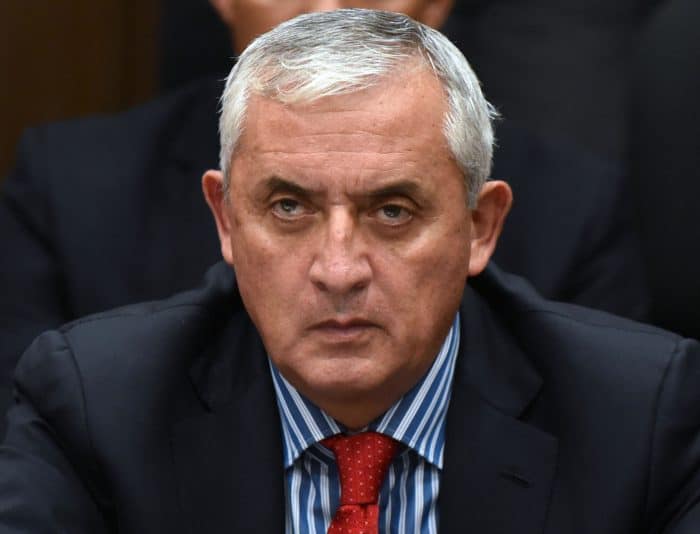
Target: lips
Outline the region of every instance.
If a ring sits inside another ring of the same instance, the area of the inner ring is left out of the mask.
[[[364,319],[358,318],[351,318],[353,319],[341,320],[329,320],[323,321],[314,325],[313,328],[319,328],[326,329],[324,328],[335,329],[343,329],[359,327],[372,327],[376,325],[370,321]]]
[[[351,318],[349,319],[335,319],[327,320],[314,324],[310,330],[332,340],[345,341],[350,341],[358,339],[375,329],[379,327],[377,324],[362,318]]]

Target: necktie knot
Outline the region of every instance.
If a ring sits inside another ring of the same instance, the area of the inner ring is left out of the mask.
[[[338,435],[326,439],[320,442],[335,454],[341,485],[341,505],[360,505],[377,504],[379,491],[389,466],[399,447],[399,443],[390,437],[374,432],[363,432],[352,436]]]

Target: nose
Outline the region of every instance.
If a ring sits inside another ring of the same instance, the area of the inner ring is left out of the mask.
[[[324,230],[324,235],[310,269],[309,273],[312,283],[321,291],[334,295],[347,296],[357,293],[368,286],[372,275],[371,267],[361,237],[358,233],[353,215],[342,208],[334,208],[329,212]]]

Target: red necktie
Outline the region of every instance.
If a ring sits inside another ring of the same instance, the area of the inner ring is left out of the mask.
[[[336,511],[327,534],[378,534],[379,518],[378,498],[380,488],[390,464],[400,444],[391,438],[375,432],[364,432],[350,436],[338,435],[322,440],[322,444],[334,452],[340,477],[341,491],[340,505]]]

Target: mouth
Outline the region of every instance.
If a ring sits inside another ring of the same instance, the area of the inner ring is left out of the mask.
[[[368,335],[374,330],[378,328],[377,324],[361,318],[350,318],[341,320],[335,319],[323,321],[315,324],[309,329],[313,332],[319,334],[324,338],[330,341],[344,342],[357,341]]]

